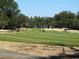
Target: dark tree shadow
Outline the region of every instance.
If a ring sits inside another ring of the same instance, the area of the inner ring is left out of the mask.
[[[38,57],[34,59],[79,59],[79,52],[77,53],[76,53],[72,55],[63,55],[55,56],[43,57]]]

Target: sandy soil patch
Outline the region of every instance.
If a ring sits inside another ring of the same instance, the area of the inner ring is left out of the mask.
[[[0,41],[0,49],[9,50],[10,51],[14,51],[22,53],[27,53],[35,55],[44,56],[54,55],[58,55],[58,54],[62,53],[62,49],[58,46],[55,47],[46,45],[38,44],[31,44],[27,43],[29,44],[25,43],[21,43],[11,42],[6,42]]]
[[[57,31],[61,32],[64,31],[64,28],[60,29],[59,28],[55,28],[51,29],[50,27],[50,29],[47,28],[43,30],[50,31]]]
[[[56,28],[50,29],[46,28],[43,30],[49,31],[53,31],[64,32],[65,28],[60,28],[62,29]],[[79,33],[79,30],[66,30],[66,32],[75,33]]]
[[[40,44],[34,44],[24,43],[10,42],[4,41],[0,41],[0,49],[11,51],[13,51],[23,53],[27,53],[32,55],[41,56],[56,56],[62,54],[63,52],[62,46],[53,46]],[[67,47],[63,47],[66,49],[64,49],[65,53],[67,51],[75,51]]]

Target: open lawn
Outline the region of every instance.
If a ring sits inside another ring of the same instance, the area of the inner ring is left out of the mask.
[[[74,33],[60,32],[52,31],[40,32],[40,30],[38,29],[33,29],[26,31],[22,31],[14,33],[10,33],[12,32],[8,33],[7,32],[5,33],[0,33],[0,40],[3,41],[11,41],[18,42],[31,43],[45,44],[51,45],[55,45],[68,46],[70,47],[75,46],[79,46],[79,34],[78,33]]]

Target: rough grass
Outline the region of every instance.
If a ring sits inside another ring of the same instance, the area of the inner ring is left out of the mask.
[[[18,42],[31,43],[45,44],[51,45],[55,45],[68,46],[72,47],[73,46],[79,46],[79,34],[78,33],[74,33],[60,32],[52,31],[40,32],[40,30],[38,29],[30,29],[32,30],[18,32],[17,33],[13,33],[9,34],[5,33],[4,34],[0,33],[0,40],[3,41],[11,41]]]

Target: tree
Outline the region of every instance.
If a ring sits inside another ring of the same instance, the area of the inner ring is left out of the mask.
[[[20,20],[21,19],[17,17],[20,16],[20,10],[18,8],[18,4],[14,1],[16,0],[0,0],[0,14],[4,14],[1,16],[2,21],[1,19],[1,25],[5,24],[5,27],[8,29],[13,29],[17,28],[20,24],[19,25]],[[6,23],[6,20],[4,18],[6,17],[8,19]],[[7,22],[7,27],[6,25]],[[19,19],[19,20],[18,21],[18,19]],[[22,22],[21,21],[21,23],[22,23]],[[4,26],[3,25],[3,27],[4,27]]]
[[[8,16],[9,18],[14,15],[16,15],[21,11],[19,11],[17,3],[13,0],[0,0],[0,10]]]
[[[56,27],[62,28],[63,26],[64,28],[67,27],[69,28],[69,26],[73,25],[68,23],[72,22],[73,24],[73,19],[75,19],[75,14],[69,11],[62,11],[64,12],[60,12],[60,13],[55,15],[54,18],[56,22]]]
[[[9,18],[5,15],[4,14],[0,14],[0,29],[3,29],[7,27]]]
[[[28,24],[27,19],[28,21],[28,17],[22,14],[21,13],[18,17],[18,22],[20,27],[26,27]]]
[[[77,18],[79,21],[79,12],[77,12]]]

